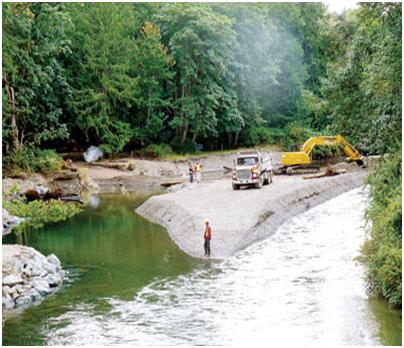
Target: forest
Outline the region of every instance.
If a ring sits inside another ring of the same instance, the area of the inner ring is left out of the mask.
[[[3,3],[2,147],[3,151],[3,174],[15,170],[36,171],[41,169],[41,164],[63,152],[82,151],[91,145],[100,146],[104,153],[114,156],[133,151],[151,151],[159,156],[168,153],[194,153],[196,149],[217,150],[277,143],[286,150],[315,134],[329,135],[342,134],[362,153],[368,155],[390,154],[370,179],[372,196],[368,214],[373,223],[371,240],[365,247],[369,260],[369,273],[374,289],[395,305],[401,305],[401,191],[402,11],[401,3],[362,3],[356,8],[340,14],[330,13],[322,3],[55,3]]]

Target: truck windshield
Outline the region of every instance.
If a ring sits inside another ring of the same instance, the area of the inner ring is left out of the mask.
[[[237,159],[237,165],[253,165],[257,163],[258,162],[258,158],[256,157],[242,157]]]

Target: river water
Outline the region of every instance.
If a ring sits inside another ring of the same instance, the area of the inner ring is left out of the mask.
[[[71,281],[58,292],[41,303],[7,319],[3,329],[3,345],[47,345],[120,344],[161,345],[189,344],[198,345],[222,345],[259,343],[307,345],[401,345],[401,311],[390,309],[383,301],[368,298],[365,289],[365,269],[357,259],[360,255],[360,247],[365,238],[365,213],[367,194],[361,189],[356,189],[333,199],[288,221],[266,240],[255,244],[224,261],[198,260],[189,257],[179,250],[161,227],[150,223],[133,213],[133,207],[143,201],[145,197],[127,196],[102,196],[100,206],[85,212],[65,223],[27,234],[25,242],[46,254],[55,252],[70,272]]]

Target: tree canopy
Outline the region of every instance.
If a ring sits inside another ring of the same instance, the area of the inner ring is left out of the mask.
[[[106,153],[118,153],[124,150],[138,149],[154,143],[169,143],[177,149],[192,149],[197,142],[208,148],[248,146],[264,142],[283,142],[290,129],[302,128],[291,133],[341,133],[364,153],[379,153],[387,151],[401,142],[401,3],[360,4],[358,8],[341,15],[330,14],[321,3],[196,4],[192,3],[4,3],[3,8],[3,149],[7,155],[22,146],[63,149],[76,144],[84,148],[91,144],[102,146]]]

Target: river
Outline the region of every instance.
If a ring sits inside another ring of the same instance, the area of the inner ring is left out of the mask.
[[[384,301],[368,298],[365,289],[365,268],[358,260],[361,245],[365,238],[365,213],[367,194],[361,189],[356,189],[337,197],[290,220],[279,228],[270,238],[255,244],[224,261],[198,260],[185,255],[170,239],[165,230],[133,213],[133,208],[141,203],[146,197],[130,196],[102,196],[99,206],[85,211],[69,221],[26,234],[24,242],[47,254],[54,252],[70,272],[70,280],[62,289],[39,304],[7,319],[3,328],[3,345],[67,345],[102,344],[174,345],[178,344],[219,345],[262,343],[308,345],[312,344],[333,345],[401,345],[401,311],[390,309]],[[11,237],[5,242],[16,242]]]

